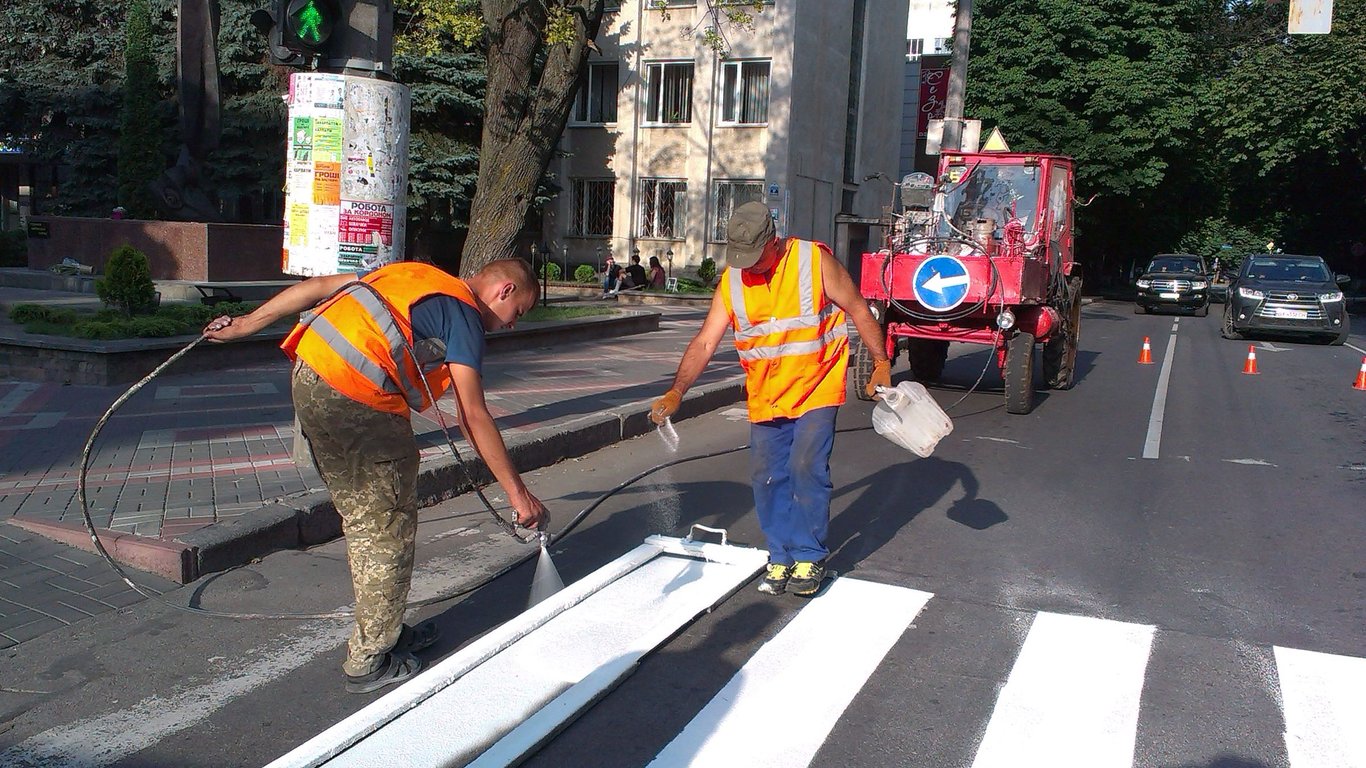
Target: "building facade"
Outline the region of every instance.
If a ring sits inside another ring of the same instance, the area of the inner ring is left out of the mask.
[[[903,97],[903,122],[901,134],[898,178],[917,170],[933,172],[935,159],[923,156],[928,119],[943,117],[943,104],[939,97],[947,93],[948,60],[955,26],[955,6],[952,0],[910,0],[908,12],[905,75]]]
[[[671,272],[693,267],[709,256],[724,268],[725,230],[731,210],[746,201],[761,200],[773,211],[779,233],[827,242],[844,262],[856,265],[890,196],[899,156],[907,0],[858,0],[836,3],[813,0],[774,0],[753,14],[753,29],[715,20],[711,2],[631,0],[610,5],[577,100],[551,168],[563,190],[546,208],[542,235],[555,260],[599,265],[608,254],[623,263],[634,252],[646,263],[653,255]],[[718,34],[724,41],[724,54],[706,42]]]

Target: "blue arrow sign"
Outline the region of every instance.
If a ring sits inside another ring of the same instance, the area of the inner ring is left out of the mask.
[[[957,258],[945,255],[938,255],[925,260],[916,270],[913,277],[913,288],[916,300],[927,309],[942,312],[950,310],[961,304],[967,296],[971,281],[966,266]]]

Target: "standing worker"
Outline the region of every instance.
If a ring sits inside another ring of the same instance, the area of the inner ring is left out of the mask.
[[[409,413],[434,405],[420,379],[424,378],[434,397],[453,387],[465,436],[504,489],[522,527],[541,528],[548,522],[545,506],[528,489],[515,468],[485,402],[481,371],[486,331],[511,327],[537,301],[537,278],[528,263],[517,259],[494,260],[466,282],[428,264],[400,261],[361,275],[345,274],[316,277],[294,284],[246,316],[216,318],[204,331],[209,340],[224,341],[246,337],[282,318],[308,310],[281,346],[294,363],[291,390],[299,425],[342,519],[355,597],[355,624],[343,668],[349,693],[367,693],[414,676],[423,666],[414,654],[437,640],[436,624],[428,622],[414,628],[402,623],[413,568],[417,514],[416,491],[419,455]]]
[[[848,347],[845,311],[851,316],[862,341],[874,358],[874,369],[864,388],[872,396],[877,386],[890,387],[890,365],[882,331],[848,273],[823,243],[776,236],[770,211],[762,202],[749,202],[737,208],[728,222],[727,265],[701,329],[685,350],[670,390],[653,404],[650,418],[661,424],[676,412],[684,395],[711,359],[729,324],[732,328],[739,358],[744,369],[751,427],[752,483],[759,522],[767,541],[770,562],[758,591],[770,594],[814,595],[824,578],[831,491],[829,460],[833,446],[836,411],[845,400]]]

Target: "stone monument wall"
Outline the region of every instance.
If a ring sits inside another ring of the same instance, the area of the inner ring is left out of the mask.
[[[69,258],[90,266],[99,274],[112,251],[122,244],[129,244],[148,255],[153,280],[228,281],[254,281],[291,279],[282,273],[282,226],[43,216],[33,216],[29,218],[28,267],[44,270]]]

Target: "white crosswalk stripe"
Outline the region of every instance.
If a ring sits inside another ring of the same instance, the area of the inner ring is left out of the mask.
[[[1291,768],[1361,768],[1366,765],[1366,659],[1276,647],[1275,654],[1286,724],[1285,737]]]

